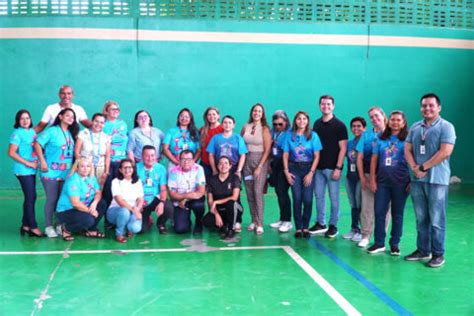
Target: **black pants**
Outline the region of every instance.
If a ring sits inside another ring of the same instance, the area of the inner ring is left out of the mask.
[[[186,208],[182,208],[178,206],[174,206],[174,229],[177,234],[181,234],[189,232],[191,229],[191,209],[194,213],[195,217],[195,227],[202,227],[202,221],[204,213],[205,208],[204,204],[205,200],[203,196],[203,198],[196,200],[192,200],[185,203]]]
[[[217,210],[222,219],[225,229],[229,230],[233,229],[238,217],[238,214],[241,213],[242,208],[238,202],[231,200],[224,204],[217,206]],[[213,229],[218,228],[215,224],[215,215],[210,212],[208,212],[204,217],[202,221],[204,226]]]
[[[110,162],[109,174],[104,184],[103,191],[103,198],[106,202],[108,207],[112,201],[113,198],[111,190],[111,183],[114,178],[117,177],[119,171],[120,161],[116,161],[114,162]]]
[[[155,197],[153,201],[149,204],[143,208],[142,217],[142,228],[141,233],[147,232],[150,228],[151,226],[149,223],[149,216],[150,216],[152,212],[154,212],[156,208],[161,201],[161,200]],[[157,224],[156,222],[157,227],[164,226],[165,226],[167,220],[173,213],[173,206],[171,202],[172,201],[165,201],[163,214],[157,218]]]
[[[102,199],[97,206],[98,217],[96,218],[91,215],[91,214],[74,209],[70,209],[62,212],[57,212],[57,216],[61,223],[65,225],[66,230],[72,233],[75,233],[83,231],[97,231],[97,225],[100,221],[104,214],[107,209],[107,205],[104,199]]]
[[[271,166],[272,170],[271,179],[277,196],[280,213],[280,221],[284,221],[291,222],[291,203],[289,195],[289,190],[290,186],[285,176],[283,169],[283,163],[281,159],[276,158],[272,162]]]
[[[28,227],[31,229],[36,229],[38,226],[35,217],[35,204],[37,195],[36,194],[36,175],[26,175],[22,176],[16,176],[19,181],[23,192],[24,198],[23,207],[22,226]]]

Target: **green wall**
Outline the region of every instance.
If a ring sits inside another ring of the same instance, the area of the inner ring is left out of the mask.
[[[107,99],[117,100],[122,106],[122,116],[131,126],[134,113],[143,108],[151,112],[156,126],[165,131],[174,125],[177,113],[181,107],[191,107],[200,126],[203,109],[210,105],[217,105],[223,114],[233,114],[238,121],[239,128],[247,117],[250,107],[257,102],[264,103],[269,114],[278,109],[284,109],[291,115],[301,109],[309,112],[312,120],[319,116],[317,104],[319,95],[329,93],[336,98],[336,115],[347,123],[353,116],[366,114],[368,108],[376,103],[388,111],[400,109],[407,113],[410,124],[419,119],[419,99],[422,94],[433,91],[441,97],[443,105],[442,115],[455,124],[458,137],[452,160],[453,173],[467,182],[474,182],[474,169],[468,158],[474,154],[468,135],[472,135],[470,118],[474,115],[470,102],[474,99],[474,50],[400,47],[251,44],[183,42],[8,39],[0,39],[0,108],[1,114],[0,149],[4,154],[0,156],[0,187],[14,187],[18,184],[11,171],[11,161],[6,153],[15,113],[19,108],[28,108],[32,113],[34,123],[38,122],[46,105],[56,102],[58,86],[69,83],[75,90],[75,103],[83,105],[89,116],[100,109]],[[0,27],[78,27],[164,30],[344,34],[414,36],[474,39],[474,32],[436,29],[431,28],[325,24],[246,22],[227,22],[153,19],[149,18],[92,18],[82,17],[42,18],[6,18],[0,19]]]

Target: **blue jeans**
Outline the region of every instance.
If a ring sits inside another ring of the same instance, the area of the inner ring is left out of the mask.
[[[294,175],[294,183],[291,187],[292,196],[293,202],[293,209],[294,219],[295,225],[297,230],[306,229],[309,227],[309,223],[311,218],[312,209],[313,193],[313,183],[309,187],[304,186],[304,177],[309,173],[311,166],[312,162],[302,163],[297,163],[289,162],[289,172]],[[302,210],[302,204],[303,206],[303,213]]]
[[[142,223],[141,219],[137,219],[135,215],[131,213],[128,209],[119,207],[112,207],[107,210],[107,217],[108,221],[116,226],[115,233],[116,231],[116,236],[123,236],[125,233],[125,228],[130,232],[135,234],[141,231]]]
[[[31,229],[36,229],[38,226],[35,217],[35,204],[37,195],[36,194],[36,175],[26,175],[22,176],[16,176],[19,181],[24,195],[23,209],[22,226],[28,227]]]
[[[444,185],[416,182],[411,182],[411,193],[416,217],[417,227],[417,250],[425,254],[432,254],[436,256],[444,255],[445,249],[446,212],[448,196],[448,185]]]
[[[339,180],[333,180],[332,177],[333,169],[324,169],[322,170],[316,169],[314,188],[316,200],[317,222],[322,225],[325,225],[325,200],[326,186],[329,190],[329,194],[331,205],[331,214],[329,224],[332,225],[337,226],[338,221],[339,217]]]
[[[174,213],[174,229],[177,234],[181,234],[189,232],[191,228],[191,213],[190,209],[192,209],[194,213],[195,217],[195,227],[202,227],[202,221],[204,214],[205,209],[204,202],[204,197],[198,200],[191,200],[185,203],[186,208],[182,208],[178,206],[175,206]]]
[[[375,245],[384,247],[386,234],[385,228],[386,218],[391,203],[392,224],[391,231],[391,237],[389,242],[390,246],[398,247],[402,235],[404,210],[408,193],[406,190],[406,185],[398,186],[389,186],[381,184],[378,184],[377,191],[375,194],[375,232],[374,230]]]
[[[361,187],[359,179],[351,178],[346,178],[346,190],[351,208],[351,226],[352,230],[360,233],[360,223],[361,201]]]

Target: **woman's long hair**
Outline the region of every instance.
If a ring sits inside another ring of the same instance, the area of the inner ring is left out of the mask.
[[[73,109],[69,108],[64,108],[66,109],[63,109],[59,112],[52,125],[53,126],[59,126],[61,122],[61,120],[60,115],[61,117],[68,111],[69,111],[73,113],[74,119],[73,123],[67,128],[75,141],[79,132],[79,125],[76,120],[76,115]]]
[[[404,142],[408,134],[408,126],[405,114],[401,111],[399,110],[395,110],[390,113],[389,120],[394,115],[401,115],[403,119],[405,124],[404,125],[397,136],[398,139]],[[391,134],[392,136],[392,131],[388,123],[385,129],[381,135],[380,138],[384,140],[390,139]]]
[[[190,109],[186,108],[182,108],[184,109],[181,109],[177,116],[177,121],[176,126],[180,128],[179,117],[182,113],[186,111],[190,117],[190,121],[188,126],[187,128],[190,134],[191,139],[195,142],[196,141],[198,140],[198,131],[195,125],[194,118],[194,117]]]
[[[139,126],[139,125],[137,121],[139,114],[142,113],[142,112],[147,114],[150,120],[149,122],[149,126],[152,127],[153,125],[152,117],[151,116],[147,111],[143,110],[138,110],[140,111],[137,111],[134,117],[134,128],[140,127]]]
[[[252,113],[254,109],[258,106],[262,108],[262,114],[261,123],[262,127],[266,127],[269,128],[269,126],[266,119],[265,110],[264,106],[260,103],[256,103],[255,106],[254,104],[250,110],[249,119],[247,123],[253,123]]]
[[[220,114],[220,112],[217,107],[215,107],[211,106],[206,109],[203,115],[204,125],[201,130],[200,137],[200,142],[201,146],[204,146],[206,144],[204,143],[209,131],[210,127],[209,120],[208,122],[207,117],[208,113],[212,110],[215,111],[219,116]]]
[[[311,140],[312,136],[312,131],[309,126],[310,126],[310,118],[308,114],[306,112],[302,111],[299,111],[295,114],[292,126],[292,139],[294,138],[298,129],[296,122],[297,119],[299,115],[304,115],[307,119],[308,123],[304,131],[304,134],[307,140]]]

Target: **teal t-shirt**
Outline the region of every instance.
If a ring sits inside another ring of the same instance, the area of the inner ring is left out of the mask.
[[[149,170],[146,169],[143,162],[139,162],[137,165],[137,173],[139,177],[143,184],[145,206],[151,203],[155,197],[159,195],[161,191],[160,186],[167,184],[167,175],[165,167],[158,163],[155,163],[151,169]]]
[[[199,133],[196,137],[196,139],[191,139],[189,130],[183,130],[178,127],[174,127],[176,128],[171,128],[165,136],[163,143],[169,145],[169,149],[176,158],[181,152],[186,149],[191,150],[195,154],[200,147],[199,140]]]
[[[9,143],[18,146],[17,152],[19,156],[28,161],[37,161],[37,157],[33,145],[36,140],[37,136],[35,131],[31,128],[27,129],[21,127],[14,130],[10,137]],[[30,168],[21,163],[14,161],[13,170],[15,175],[32,175],[36,174],[36,169]]]
[[[74,150],[74,140],[69,131],[70,130],[64,131],[58,126],[52,126],[37,136],[37,141],[42,147],[48,168],[48,172],[41,172],[41,177],[45,179],[54,180],[64,180],[66,177],[72,165]]]
[[[80,201],[84,204],[88,206],[91,204],[95,197],[95,193],[100,188],[96,178],[94,176],[90,177],[88,176],[84,178],[82,177],[76,172],[71,176],[67,179],[63,187],[57,206],[57,212],[63,212],[74,208],[70,200],[71,197],[79,197]]]
[[[111,161],[119,161],[126,158],[127,154],[128,134],[127,136],[128,130],[127,124],[121,119],[117,119],[112,122],[110,121],[106,121],[103,130],[103,132],[111,137],[111,151],[110,155],[111,157]]]
[[[312,162],[314,158],[314,153],[322,150],[322,145],[317,133],[311,131],[311,139],[307,139],[305,135],[292,134],[292,131],[287,131],[284,140],[283,151],[289,153],[289,162]]]

